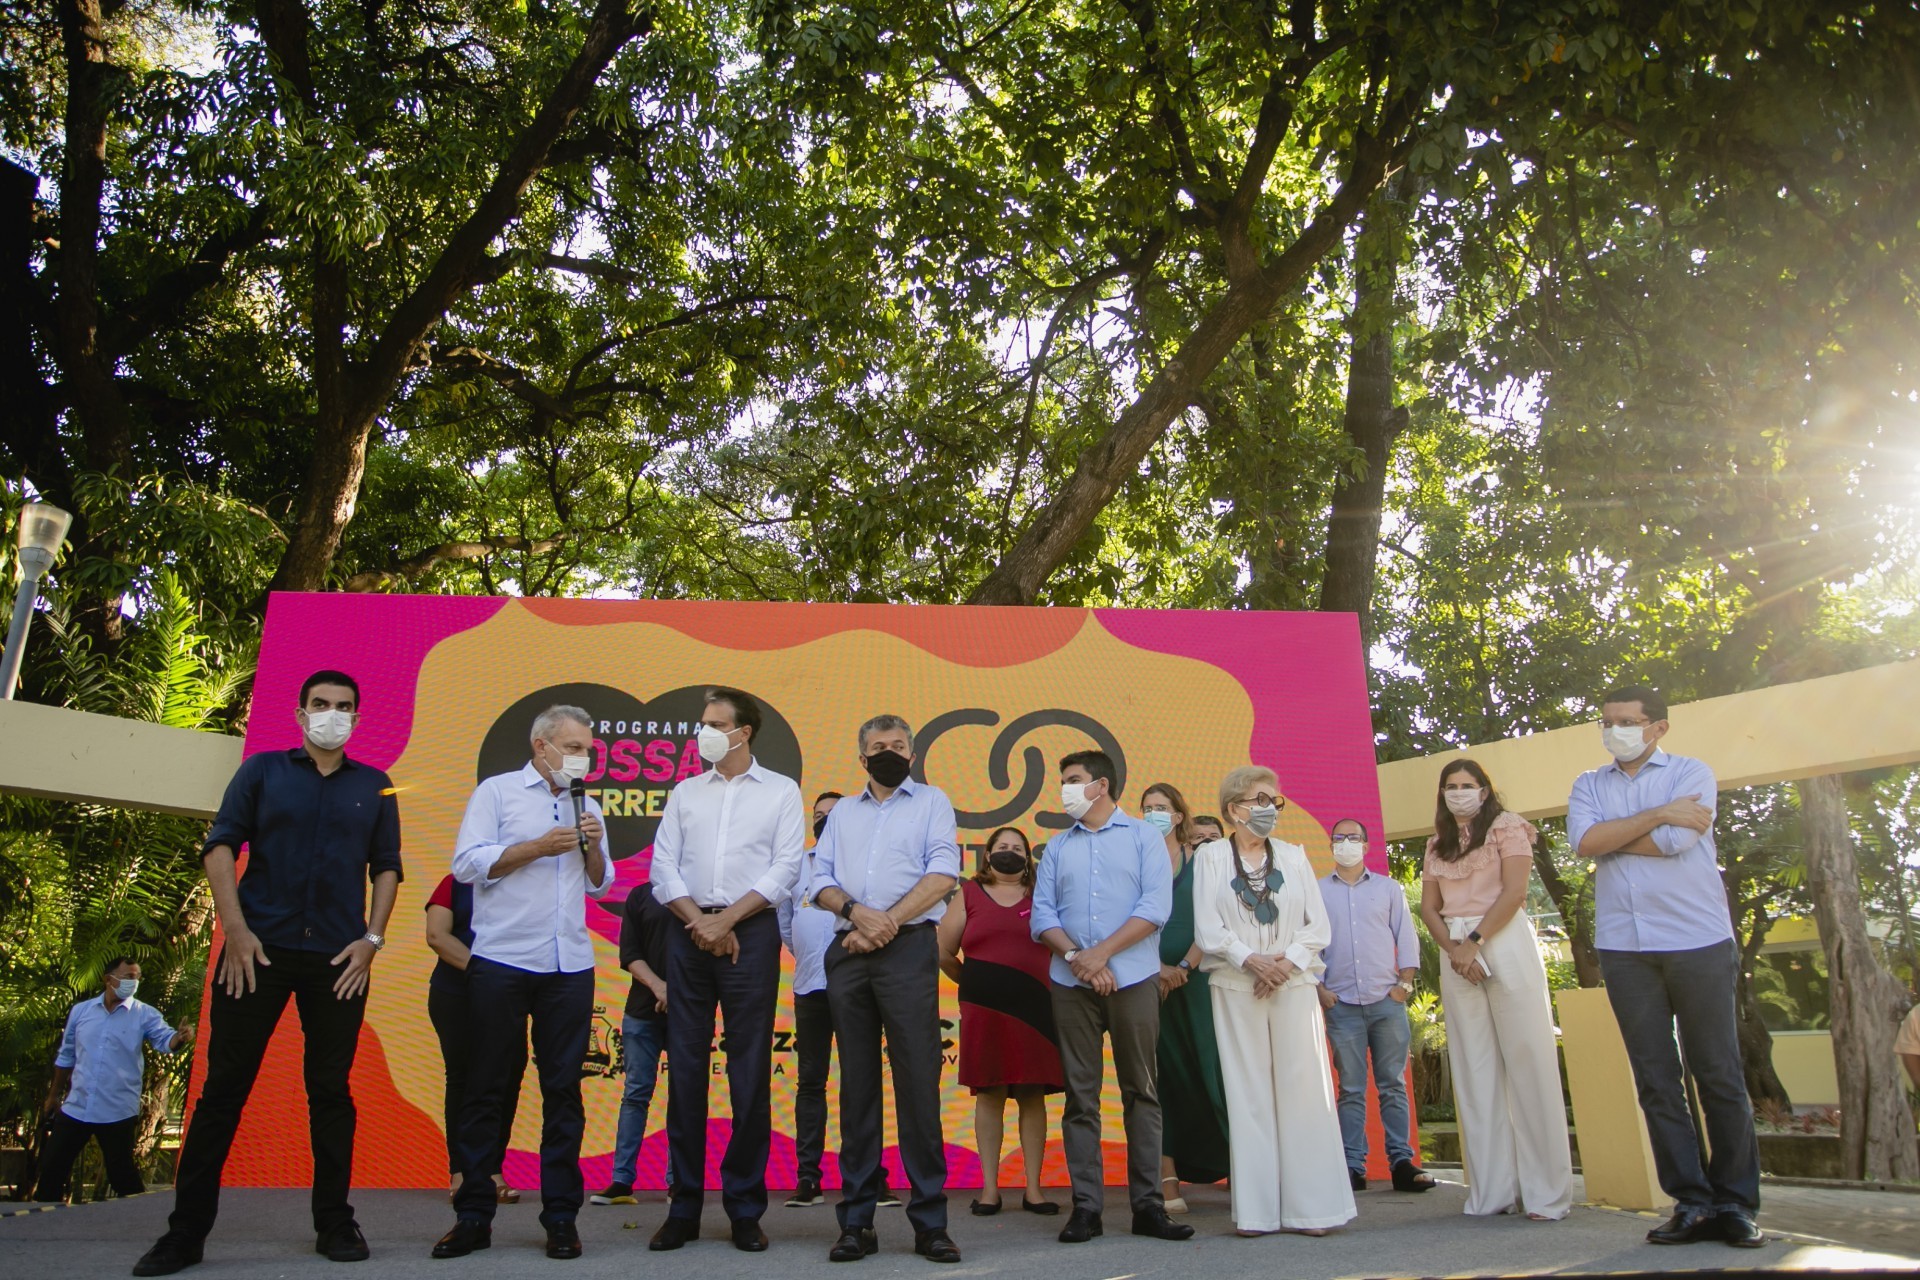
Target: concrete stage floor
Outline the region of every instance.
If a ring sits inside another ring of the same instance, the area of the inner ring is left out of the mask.
[[[374,1257],[356,1273],[315,1255],[304,1191],[228,1189],[204,1263],[183,1273],[196,1277],[366,1276],[472,1280],[525,1275],[529,1268],[577,1279],[671,1273],[708,1280],[903,1274],[1007,1277],[1011,1280],[1120,1280],[1132,1277],[1189,1276],[1217,1280],[1334,1280],[1343,1277],[1552,1274],[1558,1272],[1743,1269],[1920,1271],[1920,1194],[1768,1187],[1762,1222],[1771,1239],[1763,1250],[1735,1250],[1716,1243],[1664,1248],[1644,1243],[1650,1217],[1583,1206],[1561,1223],[1536,1224],[1519,1217],[1472,1221],[1461,1215],[1465,1188],[1447,1181],[1425,1196],[1373,1190],[1360,1197],[1357,1222],[1327,1238],[1233,1236],[1224,1187],[1190,1189],[1195,1241],[1177,1244],[1131,1237],[1122,1191],[1108,1190],[1107,1236],[1085,1245],[1063,1246],[1053,1238],[1063,1220],[1007,1211],[989,1219],[972,1217],[965,1191],[952,1201],[952,1233],[966,1258],[959,1266],[937,1267],[911,1253],[912,1236],[900,1209],[879,1213],[881,1253],[856,1266],[830,1264],[824,1255],[836,1232],[831,1204],[803,1210],[772,1207],[762,1222],[773,1244],[767,1255],[747,1255],[731,1249],[714,1195],[704,1221],[706,1236],[675,1254],[651,1254],[644,1246],[666,1210],[657,1193],[638,1206],[585,1207],[579,1219],[586,1255],[566,1264],[545,1260],[533,1200],[500,1209],[491,1250],[452,1263],[428,1258],[429,1246],[453,1221],[443,1193],[362,1190],[354,1202]],[[122,1276],[164,1228],[172,1192],[0,1217],[0,1275],[12,1280]]]

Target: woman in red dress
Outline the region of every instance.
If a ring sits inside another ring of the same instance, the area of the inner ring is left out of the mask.
[[[975,1132],[983,1173],[983,1197],[972,1202],[972,1213],[985,1217],[1001,1210],[1000,1175],[1005,1105],[1009,1094],[1016,1099],[1026,1187],[1022,1207],[1032,1213],[1056,1214],[1060,1206],[1044,1198],[1039,1185],[1048,1128],[1044,1095],[1064,1089],[1064,1076],[1056,1043],[1048,981],[1049,951],[1030,937],[1031,897],[1034,875],[1029,843],[1020,829],[997,829],[988,840],[986,863],[951,902],[939,926],[942,970],[959,984],[961,1017],[957,1079],[975,1093]]]

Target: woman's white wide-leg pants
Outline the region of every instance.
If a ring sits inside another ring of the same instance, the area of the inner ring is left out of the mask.
[[[1215,1024],[1231,1127],[1231,1202],[1235,1227],[1248,1231],[1330,1228],[1344,1224],[1355,1216],[1316,985],[1301,983],[1259,1000],[1252,992],[1227,989],[1212,985]]]
[[[1491,976],[1476,986],[1458,975],[1442,957],[1441,994],[1465,1170],[1469,1185],[1466,1215],[1491,1215],[1518,1209],[1553,1220],[1564,1217],[1571,1207],[1572,1177],[1565,1107],[1547,979],[1533,927],[1521,914],[1481,945]]]

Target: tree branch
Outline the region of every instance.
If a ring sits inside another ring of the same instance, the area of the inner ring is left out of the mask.
[[[567,540],[568,534],[562,533],[546,539],[533,539],[512,535],[494,537],[473,541],[449,541],[429,548],[388,568],[353,574],[346,579],[345,590],[352,592],[373,592],[409,585],[444,563],[480,559],[501,551],[521,551],[531,555],[544,555],[559,549]]]

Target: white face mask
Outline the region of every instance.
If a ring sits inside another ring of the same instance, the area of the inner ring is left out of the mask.
[[[697,740],[699,754],[708,764],[716,764],[732,751],[732,734],[739,730],[725,731],[703,724],[698,731]]]
[[[1077,820],[1085,815],[1095,803],[1085,795],[1089,784],[1079,783],[1062,783],[1060,790],[1060,799],[1062,810]]]
[[[1476,787],[1472,789],[1451,789],[1443,792],[1443,800],[1450,812],[1457,817],[1470,817],[1478,813],[1483,806],[1484,789]]]
[[[118,999],[123,1002],[133,1000],[139,987],[139,979],[135,977],[122,977],[117,980],[115,991]]]
[[[1366,841],[1356,838],[1335,838],[1332,843],[1332,856],[1337,865],[1347,867],[1358,865],[1364,861],[1366,850]]]
[[[308,741],[317,747],[327,750],[338,750],[348,741],[353,727],[353,713],[339,710],[305,712],[304,732]]]
[[[584,779],[591,769],[591,756],[586,754],[576,755],[562,754],[560,761],[557,765],[549,763],[549,767],[557,779],[568,782]]]
[[[1142,820],[1165,836],[1171,833],[1175,824],[1173,814],[1168,811],[1146,811],[1142,815]]]
[[[1638,758],[1646,752],[1645,726],[1602,726],[1603,745],[1616,760],[1625,763]]]

